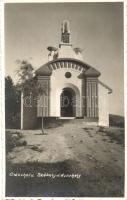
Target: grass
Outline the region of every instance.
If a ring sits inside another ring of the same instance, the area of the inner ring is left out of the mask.
[[[105,139],[104,137],[103,141],[107,141],[109,138],[109,141],[113,143],[113,142],[117,142],[115,143],[120,144],[124,146],[125,141],[124,132],[124,128],[109,127],[99,126],[98,125],[98,129],[96,133],[98,134],[102,134],[103,135],[108,136],[108,139]],[[90,133],[93,128],[89,127],[84,127],[86,128],[82,128],[90,135],[88,136],[92,137],[94,136]]]
[[[111,143],[112,142],[117,142],[115,143],[120,144],[124,146],[124,141],[125,143],[124,139],[125,141],[124,134],[124,129],[122,128],[118,128],[104,127],[100,126],[98,132],[98,133],[102,134],[103,133],[109,137]]]

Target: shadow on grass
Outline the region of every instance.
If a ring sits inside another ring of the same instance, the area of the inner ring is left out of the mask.
[[[118,197],[123,196],[124,181],[124,177],[108,167],[102,168],[94,169],[89,173],[85,173],[87,172],[81,170],[79,163],[72,160],[66,160],[66,161],[54,163],[37,163],[17,164],[13,164],[7,163],[6,190],[6,196],[15,197],[72,197]],[[71,178],[62,178],[58,177],[54,179],[50,177],[37,177],[37,173],[48,174],[77,174],[81,174],[81,179]],[[34,177],[28,177],[8,176],[11,172],[19,174],[34,174]]]
[[[33,135],[42,135],[40,136],[48,135],[48,133],[36,133]]]
[[[38,173],[49,174],[68,174],[72,173],[69,162],[64,161],[66,162],[50,163],[38,163],[16,164],[12,165],[8,163],[7,166],[7,175],[6,179],[7,183],[6,186],[6,195],[8,196],[12,196],[16,197],[21,196],[27,196],[25,197],[32,196],[42,197],[53,196],[73,196],[77,195],[77,190],[75,186],[77,180],[76,180],[69,178],[56,178],[54,179],[50,177],[37,177]],[[28,178],[20,177],[13,177],[8,175],[12,172],[20,174],[34,174],[34,177],[26,177]]]

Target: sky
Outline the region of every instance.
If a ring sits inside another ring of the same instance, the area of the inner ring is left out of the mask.
[[[10,75],[15,82],[17,80],[16,75],[16,71],[17,67],[16,60],[23,60],[25,59],[31,62],[36,69],[48,61],[48,53],[47,46],[53,46],[58,47],[61,36],[61,24],[63,20],[69,20],[71,32],[71,41],[74,47],[79,47],[83,49],[83,53],[84,61],[101,72],[101,75],[99,79],[113,89],[113,93],[109,95],[109,110],[111,114],[124,115],[124,64],[123,31],[123,2],[105,3],[88,3],[85,2],[81,3],[6,3],[5,6],[5,71],[6,75]]]

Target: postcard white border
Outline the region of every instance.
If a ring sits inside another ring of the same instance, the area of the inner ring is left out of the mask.
[[[97,197],[92,198],[90,197],[6,197],[5,194],[5,178],[6,172],[5,174],[6,169],[5,162],[5,106],[4,77],[5,72],[4,67],[4,16],[4,4],[7,3],[57,3],[78,2],[123,2],[124,4],[124,16],[123,14],[124,22],[124,104],[125,124],[125,172],[127,171],[127,135],[126,137],[127,131],[127,126],[126,122],[127,116],[127,0],[121,1],[123,0],[97,0],[99,1],[93,0],[79,0],[81,1],[73,0],[45,0],[37,0],[39,1],[31,0],[1,0],[0,5],[0,134],[1,132],[0,138],[1,142],[0,149],[0,160],[1,164],[0,171],[1,178],[0,183],[0,188],[2,188],[1,192],[0,193],[0,198],[3,200],[14,200],[12,199],[20,200],[24,200],[26,199],[31,200],[35,199],[36,200],[42,200],[40,199],[47,200],[56,200],[54,199],[61,200],[78,200],[87,199],[91,200],[95,199],[100,200],[106,199],[110,200],[115,199],[123,200],[123,199],[127,200],[127,173],[125,173],[125,192],[125,196],[120,198],[116,197],[107,198]]]

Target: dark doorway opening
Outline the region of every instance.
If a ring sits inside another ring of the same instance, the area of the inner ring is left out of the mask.
[[[75,117],[75,92],[70,88],[64,88],[62,92],[60,97],[61,107],[61,117]]]

